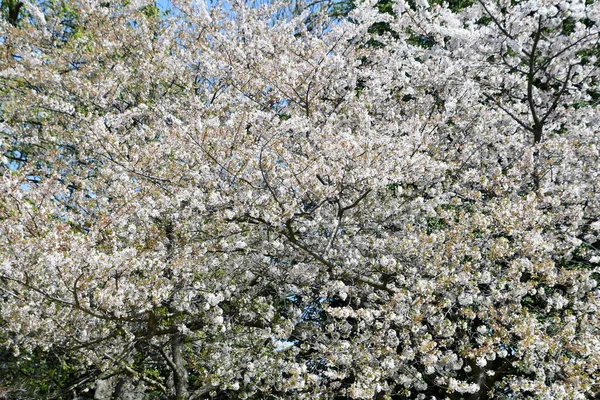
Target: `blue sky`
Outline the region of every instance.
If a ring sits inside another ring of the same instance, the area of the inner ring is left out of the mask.
[[[164,9],[170,8],[171,3],[170,2],[169,0],[157,0],[156,3],[159,8]]]

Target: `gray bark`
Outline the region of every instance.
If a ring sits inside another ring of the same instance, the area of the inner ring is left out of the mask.
[[[187,371],[185,367],[185,361],[183,354],[185,339],[184,335],[173,335],[171,338],[171,354],[173,365],[173,380],[175,395],[175,400],[185,400],[189,399],[188,386],[188,378]]]

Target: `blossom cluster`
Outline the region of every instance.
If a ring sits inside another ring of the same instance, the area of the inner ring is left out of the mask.
[[[332,19],[321,13],[278,14],[281,4],[252,7],[236,2],[209,8],[202,2],[173,1],[173,11],[160,16],[147,1],[110,2],[65,0],[61,6],[27,4],[29,15],[18,23],[0,20],[0,131],[0,340],[17,355],[49,350],[69,354],[77,371],[94,371],[98,379],[118,374],[143,383],[147,391],[180,398],[336,398],[526,398],[585,399],[600,394],[600,178],[600,3],[580,0],[480,1],[476,2],[394,1],[388,13],[369,1],[360,3],[343,19]],[[72,390],[91,389],[89,379]]]

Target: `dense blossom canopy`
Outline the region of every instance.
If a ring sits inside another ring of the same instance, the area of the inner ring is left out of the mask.
[[[3,2],[5,18],[0,21],[0,336],[14,358],[56,353],[67,359],[73,380],[54,393],[83,396],[108,377],[126,379],[151,398],[288,399],[485,399],[597,399],[600,392],[600,35],[600,3],[593,0],[487,0],[446,3],[425,0],[361,1],[345,17],[333,19],[322,12],[281,13],[276,5],[250,7],[236,2],[208,8],[203,2],[174,1],[169,14],[142,0],[29,2]]]

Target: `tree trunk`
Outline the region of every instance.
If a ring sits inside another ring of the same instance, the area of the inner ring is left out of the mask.
[[[185,361],[183,356],[184,344],[185,340],[184,336],[179,334],[171,337],[171,346],[172,360],[175,368],[173,370],[173,378],[175,394],[175,400],[185,400],[189,399],[188,386],[188,378],[187,371],[185,367]]]

